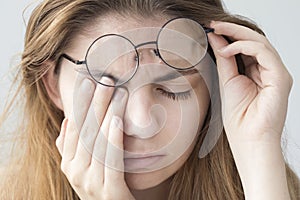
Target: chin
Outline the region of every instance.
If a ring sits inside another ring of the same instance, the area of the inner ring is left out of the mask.
[[[166,171],[162,169],[162,170],[155,171],[151,172],[143,173],[125,173],[125,180],[128,186],[131,190],[143,190],[155,187],[156,186],[157,186],[173,175],[171,172]]]

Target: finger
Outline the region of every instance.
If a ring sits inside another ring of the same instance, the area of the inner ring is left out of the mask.
[[[124,165],[123,136],[123,125],[122,120],[119,116],[114,116],[111,121],[109,130],[108,141],[106,156],[105,161],[106,165],[105,170],[105,182],[104,180],[105,186],[119,185],[123,180],[124,182]]]
[[[85,120],[91,103],[93,98],[95,89],[95,85],[94,82],[87,78],[83,77],[84,78],[79,78],[81,81],[76,81],[74,88],[73,102],[73,112],[72,114],[74,123],[77,125],[77,129],[79,133],[82,128],[83,124]]]
[[[265,44],[259,42],[251,41],[237,41],[225,47],[219,51],[220,55],[224,57],[230,57],[240,53],[246,55],[255,57],[258,63],[264,67],[270,70],[274,70],[282,67],[283,65],[280,58],[267,48]]]
[[[111,99],[114,89],[115,88],[105,86],[98,84],[94,94],[94,96],[89,108],[81,130],[80,135],[79,143],[76,154],[76,158],[80,161],[82,165],[90,165],[95,140],[100,129],[101,124],[103,119],[106,114],[107,109]],[[107,84],[112,81],[107,78],[104,80]]]
[[[118,88],[115,92],[113,96],[112,100],[107,111],[107,113],[104,119],[100,131],[105,134],[104,135],[107,139],[108,137],[109,129],[111,121],[113,116],[118,116],[122,119],[125,111],[127,100],[128,95],[127,91],[123,88]],[[95,151],[95,148],[94,149]]]
[[[277,85],[282,81],[281,78],[284,73],[286,73],[285,67],[280,58],[271,51],[263,44],[259,42],[251,41],[237,41],[227,46],[221,50],[219,52],[220,55],[224,57],[231,57],[237,54],[243,54],[249,56],[255,57],[260,68],[259,69],[260,74],[262,82],[264,86]]]
[[[219,50],[227,46],[228,42],[221,36],[211,33],[212,34],[208,34],[208,36],[209,42],[214,52],[214,54],[216,58],[218,73],[221,85],[221,93],[222,91],[222,86],[226,85],[230,80],[239,75],[238,68],[236,62],[235,57],[223,57],[219,52]]]
[[[259,33],[245,26],[240,25],[228,22],[214,21],[209,25],[214,29],[214,32],[215,34],[227,36],[234,39],[235,40],[246,40],[257,41],[265,44],[271,46],[269,42],[266,38],[266,37]]]
[[[64,142],[63,150],[62,155],[62,161],[63,163],[71,161],[74,157],[76,152],[78,140],[79,138],[79,134],[76,127],[74,123],[71,119],[69,120],[68,120]]]
[[[75,104],[74,102],[73,113],[69,118],[68,125],[66,131],[65,140],[63,150],[64,148],[63,155],[63,161],[70,161],[74,158],[78,144],[80,130],[83,123],[86,117],[89,106],[93,96],[94,90],[94,84],[88,79],[84,79],[81,83],[78,89],[79,90],[75,90],[74,98]]]
[[[69,119],[65,118],[62,123],[61,128],[60,134],[59,135],[57,139],[56,140],[56,145],[61,156],[63,154],[64,138],[65,140],[66,129],[68,121],[68,120]]]
[[[113,95],[114,89],[113,87],[109,87],[98,84],[97,90],[96,90],[93,102],[94,111],[97,118],[98,124],[101,125],[102,123],[108,108],[110,102]],[[112,85],[115,83],[111,79],[107,77],[103,77],[100,82],[108,85]]]
[[[102,169],[102,171],[100,170],[96,170],[95,174],[96,173],[101,173],[98,175],[103,177],[104,171],[103,171],[103,165],[105,165],[105,160],[107,148],[108,138],[110,123],[112,119],[112,116],[116,115],[122,118],[124,114],[126,106],[127,98],[128,95],[125,89],[120,88],[116,90],[108,109],[99,132],[96,139],[94,146],[93,153],[93,157],[91,163],[91,167],[95,169],[101,169]]]

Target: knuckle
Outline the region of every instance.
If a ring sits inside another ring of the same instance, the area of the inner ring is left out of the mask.
[[[269,47],[273,46],[272,45],[266,36],[262,35],[263,34],[258,34],[258,41],[259,41],[263,44],[265,45],[263,46]]]
[[[90,174],[90,175],[87,182],[84,184],[83,189],[85,190],[86,194],[90,196],[91,197],[93,197],[98,196],[99,192],[100,192],[101,195],[102,191],[102,185],[100,180],[99,177],[95,176],[92,174]]]
[[[74,186],[76,187],[80,187],[82,182],[82,176],[80,174],[76,174],[72,173],[68,178],[70,183]]]
[[[85,183],[84,188],[84,190],[88,196],[93,197],[95,196],[95,190],[96,192],[94,185],[91,181],[87,181],[89,182]]]
[[[260,42],[261,41],[264,43],[269,43],[268,39],[263,35],[262,34],[258,34],[258,38]]]
[[[57,148],[58,147],[60,146],[60,138],[58,137],[55,142]]]
[[[292,78],[291,74],[288,73],[288,78],[287,79],[290,89],[293,85],[293,81],[294,83],[293,76]]]
[[[69,166],[66,162],[62,161],[61,163],[61,167],[60,165],[62,172],[64,172],[66,174],[67,174],[69,170]]]
[[[288,69],[283,69],[282,71],[281,69],[281,73],[278,76],[278,82],[280,82],[282,86],[283,87],[285,88],[287,92],[291,92],[290,91],[293,85],[293,78],[291,74],[286,70]]]
[[[79,171],[81,170],[76,170],[72,169],[72,168],[69,163],[63,162],[61,164],[61,168],[63,172],[66,176],[71,185],[73,185],[75,187],[80,187],[80,186],[82,182],[83,176],[81,172]]]
[[[261,42],[259,43],[258,44],[260,49],[265,49],[263,50],[268,49],[267,45],[265,43]]]
[[[88,171],[87,170],[83,168],[79,169],[76,167],[75,166],[73,170],[70,170],[69,174],[67,177],[68,180],[72,186],[73,187],[79,189],[86,194],[84,195],[87,196],[90,198],[95,199],[95,197],[99,197],[99,195],[102,195],[102,190],[101,183],[97,177],[98,176],[93,176],[93,174],[88,173]]]

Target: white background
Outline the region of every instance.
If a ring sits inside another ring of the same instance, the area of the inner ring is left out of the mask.
[[[300,64],[297,63],[300,56],[300,28],[298,19],[300,19],[300,0],[275,1],[271,0],[246,0],[224,0],[226,7],[230,12],[248,17],[255,21],[265,32],[267,36],[279,52],[284,62],[294,78],[294,84],[290,98],[290,102],[285,131],[287,139],[287,148],[286,153],[288,161],[296,171],[300,176],[300,116],[299,112],[300,92]],[[22,50],[23,46],[23,40],[25,32],[25,25],[23,21],[22,13],[26,6],[33,2],[32,0],[11,0],[1,4],[0,21],[0,72],[0,112],[2,111],[4,103],[8,90],[9,80],[8,71],[10,67],[16,63],[14,56],[19,54]],[[30,6],[24,14],[26,22],[33,6]]]

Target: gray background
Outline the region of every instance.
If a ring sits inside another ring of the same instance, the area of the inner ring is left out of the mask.
[[[225,6],[230,12],[248,17],[255,21],[265,32],[267,36],[279,52],[284,62],[294,78],[294,84],[291,95],[285,131],[286,145],[285,149],[286,158],[300,176],[300,141],[299,104],[296,102],[300,102],[300,67],[298,63],[299,56],[300,32],[300,27],[297,19],[300,19],[300,11],[299,13],[300,4],[299,0],[276,1],[270,0],[254,0],[250,1],[242,0],[224,0]],[[1,32],[0,43],[0,113],[3,109],[4,103],[8,90],[11,76],[8,76],[9,68],[19,62],[16,58],[22,50],[23,46],[23,40],[25,32],[25,26],[22,15],[25,8],[28,6],[30,7],[23,13],[26,22],[30,13],[37,1],[27,0],[11,0],[1,4],[0,21]]]

